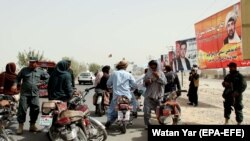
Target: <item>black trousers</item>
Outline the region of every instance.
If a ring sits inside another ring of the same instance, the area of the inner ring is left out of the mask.
[[[31,124],[35,124],[37,120],[39,113],[40,109],[39,104],[39,96],[21,96],[19,102],[18,112],[17,115],[17,119],[19,123],[24,123],[26,120],[27,109],[30,108],[30,114],[29,112],[30,118],[30,122]]]
[[[198,92],[198,87],[191,86],[189,89],[188,94],[189,99],[190,103],[192,103],[196,105],[198,104],[198,95],[197,90]]]

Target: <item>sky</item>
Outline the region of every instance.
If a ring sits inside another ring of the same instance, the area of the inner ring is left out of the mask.
[[[7,62],[17,62],[17,55],[19,51],[34,49],[44,53],[45,57],[51,60],[58,61],[64,56],[71,57],[80,62],[89,63],[97,63],[101,65],[113,64],[119,61],[123,58],[140,66],[146,66],[150,55],[152,59],[158,59],[161,54],[166,54],[171,47],[175,45],[175,41],[195,37],[194,24],[240,1],[238,0],[0,0],[0,57],[0,69],[4,69]],[[112,58],[108,58],[108,54],[112,54]]]

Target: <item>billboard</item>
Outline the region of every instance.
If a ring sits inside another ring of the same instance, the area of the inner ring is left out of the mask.
[[[176,55],[173,61],[173,69],[177,71],[186,71],[191,70],[191,69],[193,65],[197,65],[197,52],[196,39],[194,38],[190,38],[192,39],[188,39],[176,41]]]
[[[197,43],[198,53],[198,57],[199,67],[203,69],[216,68],[225,68],[229,62],[233,61],[239,66],[246,66],[250,65],[250,61],[248,60],[243,61],[242,48],[242,42],[241,37],[242,33],[241,18],[241,10],[240,3],[236,4],[221,11],[195,24],[196,39]]]
[[[243,55],[243,59],[250,59],[250,1],[248,0],[241,0],[242,17],[242,43]]]
[[[160,57],[161,63],[161,67],[164,71],[164,66],[169,64],[168,54],[165,54],[161,55],[161,59]]]

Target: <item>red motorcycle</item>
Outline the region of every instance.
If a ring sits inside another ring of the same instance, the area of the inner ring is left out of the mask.
[[[178,90],[180,91],[175,91],[167,93],[165,93],[161,100],[160,104],[161,105],[157,107],[156,112],[156,116],[159,123],[159,124],[164,125],[168,125],[172,124],[173,125],[177,125],[179,123],[181,114],[181,108],[179,104],[176,100],[179,96],[180,96],[181,92],[188,92],[185,90]]]
[[[107,138],[107,132],[104,125],[99,121],[94,118],[93,119],[90,115],[89,109],[87,105],[86,103],[85,105],[85,98],[88,94],[90,89],[86,89],[85,92],[85,94],[83,94],[83,92],[78,91],[74,92],[76,93],[74,97],[69,101],[69,105],[68,108],[70,109],[74,109],[80,111],[82,111],[86,113],[83,117],[82,120],[82,128],[88,140],[105,141]]]
[[[133,117],[132,112],[131,113],[133,106],[132,108],[131,103],[129,99],[125,96],[120,96],[117,98],[117,102],[116,109],[118,113],[117,121],[116,121],[118,125],[120,128],[121,133],[126,133],[127,126],[132,124]]]
[[[42,107],[42,115],[40,119],[40,125],[44,126],[49,127],[48,135],[51,141],[87,141],[87,138],[83,131],[81,127],[82,119],[86,114],[85,112],[73,110],[69,110],[67,107],[67,103],[60,101],[56,101],[52,100],[54,101],[43,102]]]

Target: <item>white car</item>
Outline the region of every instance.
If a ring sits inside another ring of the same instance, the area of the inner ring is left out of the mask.
[[[80,75],[78,77],[78,79],[79,85],[83,83],[83,84],[88,83],[92,84],[93,86],[95,79],[95,77],[93,73],[91,72],[84,72],[80,73]]]

